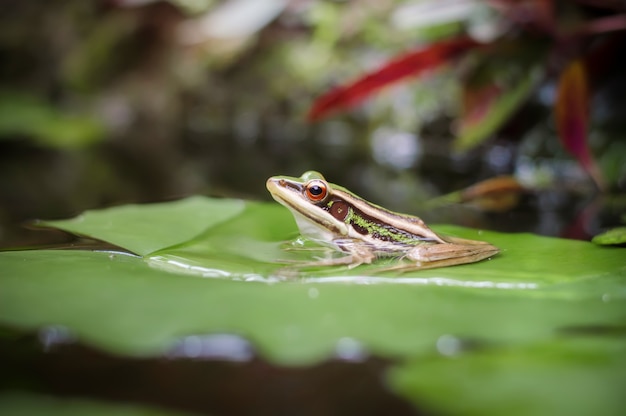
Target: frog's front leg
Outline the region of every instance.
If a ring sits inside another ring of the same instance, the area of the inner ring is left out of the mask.
[[[314,267],[329,266],[336,266],[347,265],[349,270],[362,264],[369,264],[377,258],[370,246],[367,245],[357,240],[341,238],[332,241],[332,242],[337,250],[347,254],[339,257],[331,258],[319,258],[315,261],[301,262],[297,262],[292,266],[288,266],[287,269],[298,269]]]
[[[352,239],[345,239],[336,239],[332,242],[342,251],[349,253],[349,255],[332,260],[340,260],[345,259],[345,262],[337,264],[347,264],[350,269],[358,266],[362,264],[370,264],[377,258],[371,246],[360,241]]]

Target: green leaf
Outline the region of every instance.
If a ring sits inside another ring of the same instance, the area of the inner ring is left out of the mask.
[[[171,416],[188,414],[189,413],[176,412],[136,405],[110,403],[106,402],[79,398],[58,398],[37,394],[31,394],[14,392],[0,394],[0,414],[16,416],[31,416],[36,415],[57,416],[81,416],[85,415],[96,416]]]
[[[480,351],[450,356],[442,355],[421,358],[392,372],[390,379],[394,387],[421,407],[444,414],[467,415],[552,415],[586,415],[590,414],[621,415],[624,409],[624,387],[626,383],[626,343],[613,340],[560,340],[555,342],[542,343],[517,349],[507,349]]]
[[[111,13],[101,17],[96,24],[90,25],[80,38],[80,43],[75,44],[64,57],[61,68],[61,76],[68,87],[80,90],[84,92],[95,91],[98,87],[105,88],[106,81],[110,81],[115,77],[119,77],[123,63],[128,61],[131,48],[129,41],[139,26],[139,19],[132,14],[118,13]]]
[[[102,240],[144,256],[153,267],[164,267],[170,271],[208,275],[205,269],[215,272],[215,276],[249,277],[253,274],[260,278],[269,276],[278,269],[277,260],[307,261],[324,254],[324,250],[286,250],[282,243],[298,236],[298,232],[291,214],[278,204],[254,203],[234,200],[194,197],[174,202],[144,205],[131,205],[87,212],[81,216],[68,220],[43,222],[42,224]],[[468,229],[455,226],[433,226],[437,231],[465,238],[488,241],[500,248],[502,252],[491,260],[474,264],[395,275],[386,275],[391,281],[414,277],[419,282],[464,286],[536,288],[544,284],[566,282],[579,278],[597,276],[619,270],[624,266],[620,252],[609,252],[586,242],[534,236],[529,234],[506,234]],[[359,276],[365,280],[382,267],[378,264],[348,270],[344,267],[333,267],[316,270],[303,277],[336,276]]]
[[[0,321],[10,325],[34,329],[51,323],[67,326],[86,342],[120,353],[144,355],[163,353],[182,335],[225,331],[239,333],[253,340],[265,356],[277,361],[302,363],[319,360],[331,353],[341,337],[353,337],[381,355],[408,355],[430,347],[443,332],[510,342],[546,337],[554,327],[626,316],[613,306],[594,307],[601,295],[576,288],[582,282],[613,277],[619,286],[624,280],[623,252],[602,249],[589,243],[521,234],[508,235],[449,226],[436,228],[462,237],[487,240],[501,248],[503,253],[487,262],[397,275],[376,273],[379,264],[349,270],[342,266],[313,271],[268,286],[278,278],[276,259],[311,259],[312,251],[286,252],[280,245],[298,234],[289,212],[277,204],[248,203],[243,211],[243,202],[196,197],[172,203],[121,207],[88,213],[80,219],[51,223],[61,228],[108,241],[137,253],[148,254],[143,258],[105,252],[57,251],[0,252],[0,264],[4,272],[0,284]],[[181,274],[216,277],[225,276],[237,279],[199,279]],[[452,305],[463,314],[451,314],[445,305]],[[588,310],[597,310],[599,315],[590,314]]]
[[[1,92],[0,97],[0,138],[9,138],[14,135],[22,135],[27,136],[39,144],[50,147],[73,148],[89,145],[102,139],[104,135],[104,127],[96,120],[86,115],[68,115],[54,108],[37,97],[15,93]]]
[[[600,190],[607,190],[606,181],[591,152],[588,138],[590,90],[587,69],[583,58],[577,58],[568,63],[560,74],[554,107],[554,120],[562,146],[575,157],[581,166],[592,178]]]
[[[473,148],[481,143],[497,130],[526,100],[538,83],[542,76],[541,71],[537,68],[532,68],[523,74],[523,78],[518,81],[516,85],[501,93],[501,95],[487,104],[488,106],[484,114],[482,114],[479,121],[472,120],[472,123],[463,123],[461,128],[454,142],[454,148],[459,151],[466,151]]]
[[[436,230],[466,238],[486,240],[502,249],[502,253],[486,262],[401,274],[379,273],[390,261],[350,269],[339,267],[311,269],[301,274],[280,274],[281,260],[311,260],[313,256],[325,254],[323,250],[298,250],[297,229],[289,211],[278,205],[197,197],[171,203],[123,207],[86,213],[83,219],[48,223],[61,228],[111,242],[144,256],[102,251],[52,250],[0,252],[0,326],[33,331],[51,325],[66,327],[77,341],[117,354],[136,356],[159,356],[177,346],[183,336],[234,333],[248,339],[261,357],[279,364],[308,365],[345,352],[346,345],[357,357],[366,354],[411,361],[406,368],[402,363],[392,375],[392,386],[409,398],[442,413],[499,414],[508,396],[519,390],[528,403],[513,412],[579,408],[609,415],[619,397],[612,389],[601,390],[589,380],[611,383],[624,382],[610,373],[609,368],[623,369],[623,362],[616,358],[624,343],[620,336],[626,321],[626,267],[623,248],[606,249],[590,243],[529,235],[484,232],[453,226],[436,226]],[[434,355],[445,340],[456,340],[473,348],[459,350],[453,359]],[[570,343],[581,337],[593,336],[599,342],[588,347]],[[570,391],[580,392],[588,387],[590,396],[579,393],[570,407]],[[467,409],[457,407],[466,400]],[[462,397],[451,403],[449,397]]]
[[[509,39],[494,43],[476,52],[476,59],[465,72],[461,99],[462,105],[462,113],[457,124],[457,136],[453,144],[456,151],[466,151],[475,147],[495,133],[525,102],[544,76],[544,63],[548,50],[543,42],[528,42],[520,43],[518,39]]]
[[[451,334],[494,342],[515,343],[550,338],[557,327],[604,323],[613,324],[626,322],[624,298],[616,298],[604,305],[597,296],[569,292],[566,286],[554,294],[548,291],[467,289],[453,286],[385,284],[376,285],[288,282],[271,284],[221,279],[203,279],[168,273],[148,267],[140,258],[103,252],[91,252],[48,250],[0,253],[3,276],[0,281],[0,322],[13,327],[33,329],[52,324],[66,326],[82,341],[119,354],[156,355],[164,353],[183,335],[223,332],[237,333],[253,341],[263,356],[277,362],[305,364],[321,360],[332,353],[341,338],[348,337],[362,342],[367,349],[382,356],[410,356],[431,349],[442,334]],[[626,275],[621,272],[619,281],[623,286]]]
[[[43,221],[38,224],[54,227],[78,234],[106,241],[140,255],[145,255],[155,251],[187,241],[198,235],[206,228],[227,220],[243,211],[244,203],[238,200],[211,200],[200,197],[193,197],[173,202],[147,205],[128,205],[93,211],[88,211],[81,215],[72,219],[56,221]]]
[[[626,244],[626,227],[618,227],[600,234],[593,237],[592,242],[599,245],[613,245]]]

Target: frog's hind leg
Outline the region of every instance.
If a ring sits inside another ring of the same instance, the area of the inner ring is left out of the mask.
[[[411,260],[422,262],[448,262],[451,264],[460,264],[476,262],[494,255],[500,252],[498,248],[488,243],[471,240],[466,240],[466,242],[460,243],[435,244],[431,245],[420,245],[415,247],[408,252],[406,257]]]
[[[383,271],[394,271],[405,272],[451,266],[476,262],[491,257],[499,252],[498,248],[488,243],[471,240],[466,240],[467,242],[461,244],[453,243],[421,245],[415,247],[408,251],[404,259],[410,261],[384,269]]]

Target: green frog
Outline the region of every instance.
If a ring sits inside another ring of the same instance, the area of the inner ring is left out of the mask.
[[[300,177],[275,176],[268,179],[266,185],[273,198],[291,211],[303,236],[343,252],[345,256],[308,263],[304,266],[320,266],[347,265],[351,267],[371,263],[378,258],[393,257],[404,260],[396,266],[389,267],[384,270],[410,271],[472,263],[490,258],[499,252],[498,248],[486,242],[441,235],[434,232],[419,217],[393,212],[367,201],[342,187],[328,182],[318,171],[307,171]]]

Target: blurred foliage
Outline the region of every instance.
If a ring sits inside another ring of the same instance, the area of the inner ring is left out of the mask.
[[[618,227],[607,231],[594,237],[592,240],[593,243],[601,245],[615,245],[626,244],[626,227]]]
[[[413,47],[498,26],[512,19],[490,2],[457,2],[454,7],[426,1],[389,0],[323,1],[319,0],[193,1],[72,0],[37,4],[8,0],[0,17],[0,88],[23,98],[2,104],[0,140],[0,191],[9,196],[0,216],[9,219],[71,215],[86,208],[127,202],[163,200],[193,194],[265,197],[262,178],[279,173],[295,175],[312,168],[383,205],[402,211],[419,211],[424,199],[468,186],[493,175],[514,175],[531,189],[553,184],[573,199],[593,191],[589,183],[559,147],[549,114],[554,97],[556,63],[535,67],[536,57],[545,55],[543,38],[521,24],[519,32],[508,27],[499,53],[472,54],[465,64],[442,68],[420,82],[408,82],[390,89],[352,112],[312,125],[304,119],[316,96],[328,89],[376,68]],[[600,85],[594,85],[590,143],[611,188],[621,190],[626,182],[626,155],[621,142],[624,81],[617,75],[624,64],[611,64]],[[452,153],[453,131],[463,131],[469,143],[478,137],[495,136],[491,144],[461,155]],[[559,14],[581,9],[582,17],[611,16],[598,6],[557,4]],[[484,117],[473,123],[454,123],[466,103]],[[545,198],[540,209],[554,212],[573,205],[563,198]],[[39,190],[42,176],[55,185]],[[610,37],[616,48],[624,45],[617,37]],[[537,221],[538,229],[552,221]]]
[[[62,398],[38,394],[18,392],[5,392],[0,395],[0,412],[7,415],[24,416],[44,415],[55,416],[79,416],[84,415],[101,416],[191,416],[190,414],[177,411],[171,411],[147,406],[116,403],[100,400],[90,400],[82,398]]]
[[[617,341],[601,342],[594,340],[562,340],[543,344],[540,343],[516,349],[502,349],[447,357],[443,356],[431,357],[427,360],[416,360],[405,368],[397,369],[392,375],[392,384],[416,403],[435,412],[453,415],[483,415],[487,414],[520,416],[527,415],[583,415],[599,411],[606,415],[620,415],[624,402],[620,388],[626,381],[626,350],[623,343]],[[538,382],[543,384],[544,388],[538,388]]]
[[[455,149],[465,151],[475,147],[495,134],[524,104],[546,74],[556,69],[558,85],[554,107],[556,129],[563,145],[577,160],[602,192],[608,190],[603,173],[597,166],[587,143],[589,111],[589,83],[602,77],[607,66],[619,63],[619,49],[614,40],[620,41],[623,37],[619,32],[626,31],[626,7],[598,2],[592,5],[598,10],[590,11],[588,2],[562,2],[555,0],[534,0],[522,2],[506,0],[489,2],[456,2],[443,5],[434,1],[408,2],[397,9],[396,22],[409,27],[435,27],[452,21],[467,23],[442,39],[436,39],[415,51],[405,52],[387,61],[380,67],[350,82],[337,86],[317,99],[309,112],[309,119],[314,121],[356,105],[383,88],[409,78],[423,77],[427,70],[439,70],[442,65],[455,63],[464,69],[458,75],[462,85],[463,101],[456,130]]]
[[[71,115],[59,111],[42,100],[17,93],[5,93],[0,93],[0,138],[5,140],[15,136],[28,138],[43,146],[66,148],[71,148],[87,146],[102,140],[105,134],[102,124],[90,115],[86,116]]]

